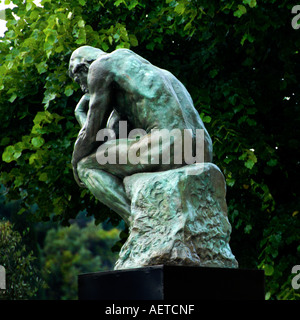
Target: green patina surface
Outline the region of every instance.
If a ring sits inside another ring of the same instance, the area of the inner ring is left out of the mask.
[[[227,216],[224,177],[216,166],[212,164],[212,142],[187,90],[179,80],[169,72],[153,65],[142,57],[127,49],[120,49],[108,54],[97,48],[85,46],[75,50],[71,56],[69,70],[71,77],[80,84],[84,93],[75,110],[76,118],[82,127],[74,147],[72,162],[75,180],[82,187],[87,187],[95,197],[119,214],[130,227],[130,235],[120,254],[116,269],[136,267],[157,264],[172,264],[226,267],[237,267],[237,263],[228,245],[231,229]],[[184,150],[188,143],[182,139],[185,128],[191,131],[191,154],[197,153],[197,129],[203,129],[203,163],[187,166]],[[119,132],[115,128],[119,120],[126,121],[129,128],[142,129],[145,134],[134,138],[118,137]],[[96,137],[99,131],[104,128],[116,130],[114,140],[98,143]],[[158,148],[153,150],[152,140],[157,136],[153,129],[166,131]],[[99,157],[105,158],[107,154],[116,154],[116,162],[100,162]],[[174,161],[179,143],[182,162]],[[168,132],[177,129],[180,135],[167,138]],[[167,162],[163,162],[162,157],[167,149],[171,159]],[[130,151],[140,160],[136,163],[131,162]],[[157,163],[149,160],[149,155],[155,159],[160,159]],[[126,159],[125,163],[121,163],[120,159]]]

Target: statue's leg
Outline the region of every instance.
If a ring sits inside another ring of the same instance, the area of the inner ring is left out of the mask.
[[[131,213],[130,208],[130,201],[127,196],[121,179],[108,172],[102,170],[101,166],[96,161],[95,153],[79,161],[77,168],[79,177],[82,181],[97,199],[109,207],[121,216],[129,226]]]
[[[117,213],[129,224],[131,214],[130,207],[130,199],[127,197],[123,183],[123,178],[139,172],[160,171],[168,170],[183,165],[174,165],[173,160],[175,155],[171,153],[171,158],[169,163],[163,164],[159,163],[152,164],[149,158],[160,159],[164,150],[169,148],[175,143],[166,143],[161,147],[151,151],[151,134],[138,139],[127,139],[111,140],[103,144],[103,148],[99,148],[96,152],[82,159],[77,165],[77,169],[80,180],[84,183],[97,199],[112,209]],[[104,164],[100,164],[98,159],[108,159],[108,155],[116,155],[116,160],[114,164],[109,161]],[[130,148],[133,154],[139,154],[138,158],[144,161],[136,163],[132,163],[129,154]],[[126,160],[124,165],[120,159]]]

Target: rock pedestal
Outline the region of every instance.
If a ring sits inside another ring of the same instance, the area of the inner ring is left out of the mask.
[[[140,173],[124,178],[124,183],[127,195],[131,200],[131,221],[129,237],[120,252],[119,258],[115,266],[115,270],[142,267],[156,265],[175,265],[232,268],[237,268],[238,264],[229,246],[231,227],[227,217],[226,192],[226,185],[223,175],[217,166],[211,163],[200,163],[162,172]]]

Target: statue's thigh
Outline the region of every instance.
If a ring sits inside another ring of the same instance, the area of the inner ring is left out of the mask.
[[[81,161],[81,166],[90,169],[94,169],[103,170],[121,178],[137,173],[151,171],[169,170],[176,167],[180,167],[182,165],[174,165],[172,151],[171,154],[171,158],[165,162],[161,162],[164,158],[164,151],[168,154],[170,146],[167,142],[160,146],[153,144],[152,136],[150,134],[140,138],[134,139],[124,139],[110,140],[101,145],[96,151]]]
[[[119,139],[117,140],[110,140],[101,145],[96,151],[87,157],[80,161],[81,167],[84,166],[85,168],[103,170],[116,176],[122,178],[135,173],[143,171],[142,167],[138,164],[133,163],[128,159],[128,155],[130,148],[138,140],[134,139]]]

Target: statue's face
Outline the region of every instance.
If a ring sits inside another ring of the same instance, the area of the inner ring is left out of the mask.
[[[89,63],[82,57],[78,55],[73,55],[75,56],[72,56],[70,61],[69,68],[70,75],[80,86],[83,92],[87,93],[88,91],[87,79],[89,67]]]

